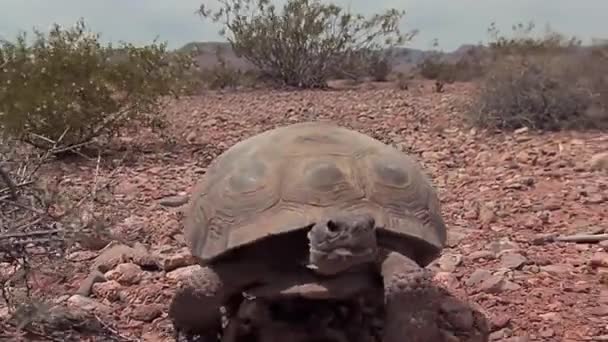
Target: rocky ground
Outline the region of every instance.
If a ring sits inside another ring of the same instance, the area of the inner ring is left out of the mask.
[[[490,321],[491,341],[608,341],[608,241],[597,243],[558,241],[554,238],[587,233],[594,239],[608,231],[608,159],[608,135],[570,132],[537,134],[523,129],[513,133],[488,132],[468,127],[462,118],[474,87],[468,84],[449,85],[444,94],[433,93],[430,83],[407,91],[389,87],[328,91],[259,91],[208,94],[181,100],[171,105],[166,112],[170,122],[162,137],[146,130],[124,135],[110,151],[98,158],[56,161],[43,171],[61,181],[59,187],[71,193],[81,193],[95,189],[95,206],[81,212],[105,216],[70,252],[60,269],[48,263],[38,264],[33,272],[32,290],[35,295],[88,312],[94,312],[98,319],[95,327],[80,327],[104,332],[105,336],[89,340],[172,341],[172,332],[166,313],[176,279],[187,273],[192,261],[187,255],[180,224],[183,216],[180,207],[195,182],[203,176],[210,161],[239,140],[277,126],[308,120],[330,120],[361,131],[414,155],[424,166],[438,188],[449,233],[449,246],[435,265],[439,285],[479,305]],[[30,340],[43,340],[53,333],[39,329],[39,334],[26,337]],[[0,320],[8,319],[8,310],[0,305]],[[59,314],[51,310],[39,315],[49,319]],[[16,338],[11,327],[0,338]]]

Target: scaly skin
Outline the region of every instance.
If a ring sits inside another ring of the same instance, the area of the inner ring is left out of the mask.
[[[437,319],[438,313],[433,302],[437,297],[431,282],[432,278],[431,271],[421,267],[414,261],[396,252],[383,252],[379,259],[381,263],[379,267],[384,281],[385,317],[385,323],[383,335],[383,342],[398,342],[406,340],[412,342],[443,341],[443,335],[437,326]]]
[[[223,263],[215,265],[201,266],[194,271],[190,277],[182,280],[169,307],[169,315],[173,322],[174,328],[179,332],[204,336],[215,336],[221,330],[221,315],[220,308],[231,301],[235,296],[239,296],[245,287],[258,283],[263,283],[274,277],[279,277],[280,275],[269,270],[264,265],[258,264],[234,263]]]

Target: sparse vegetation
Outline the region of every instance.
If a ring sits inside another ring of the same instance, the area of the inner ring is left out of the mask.
[[[552,130],[571,128],[595,128],[608,127],[608,55],[605,48],[582,47],[579,39],[566,37],[550,30],[540,37],[534,37],[534,24],[520,24],[513,27],[514,33],[513,37],[504,37],[493,24],[489,30],[492,37],[489,47],[491,62],[483,79],[480,84],[478,97],[471,112],[471,118],[474,123],[484,127],[492,127],[502,129],[516,129],[524,126],[535,129]]]
[[[372,56],[369,58],[369,62],[370,75],[374,81],[383,82],[387,81],[392,69],[389,53],[378,53],[370,55]]]
[[[481,46],[476,46],[468,49],[464,55],[459,57],[456,61],[445,60],[445,54],[437,50],[433,50],[422,62],[417,68],[419,74],[422,78],[436,81],[436,89],[442,89],[444,84],[448,84],[456,82],[467,82],[475,80],[482,76],[484,70],[483,57],[483,51]],[[435,39],[432,46],[437,49],[438,43]]]
[[[73,27],[65,29],[55,24],[47,34],[34,29],[34,41],[29,45],[25,33],[20,34],[15,41],[2,41],[0,49],[0,64],[2,68],[0,75],[0,126],[4,133],[43,148],[49,148],[53,143],[61,140],[63,146],[73,146],[90,142],[94,138],[115,133],[126,124],[134,120],[150,124],[157,124],[164,95],[178,95],[185,90],[181,82],[185,73],[192,65],[192,61],[187,54],[168,53],[165,44],[153,43],[139,48],[126,42],[116,48],[109,44],[105,46],[100,43],[98,35],[87,30],[84,20],[80,20]]]
[[[373,59],[378,59],[378,53],[386,48],[402,44],[410,39],[415,32],[404,34],[399,30],[399,23],[405,12],[394,9],[366,18],[361,15],[348,13],[335,4],[324,4],[317,0],[288,0],[280,11],[267,0],[218,0],[219,8],[213,11],[204,4],[198,12],[203,16],[223,25],[222,31],[238,56],[242,56],[269,77],[286,85],[307,88],[325,87],[329,78],[333,75],[340,74],[344,63],[351,65],[365,65],[367,70]],[[376,70],[375,75],[382,80],[384,71]]]

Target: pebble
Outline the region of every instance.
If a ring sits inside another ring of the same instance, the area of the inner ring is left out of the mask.
[[[510,269],[518,269],[522,267],[527,261],[525,257],[518,253],[514,253],[508,252],[506,253],[501,255],[501,266]]]
[[[486,250],[481,250],[483,251],[477,251],[470,253],[466,258],[474,261],[481,259],[491,260],[496,258],[496,256],[494,252]]]
[[[133,285],[137,284],[142,280],[143,274],[141,267],[135,264],[131,263],[123,263],[118,265],[112,270],[108,271],[105,275],[106,279],[111,280],[115,280],[119,283],[123,285]]]
[[[475,286],[481,283],[491,277],[492,275],[490,271],[483,269],[476,269],[469,277],[466,282],[466,285],[470,287]]]
[[[173,196],[168,196],[163,198],[159,200],[159,204],[162,206],[169,207],[179,207],[187,203],[189,199],[189,196],[185,195],[177,195]]]
[[[520,287],[519,285],[506,279],[500,275],[493,275],[481,282],[479,286],[480,290],[489,293],[499,293],[505,291],[510,291],[519,289]]]
[[[159,304],[144,304],[140,305],[136,305],[132,312],[130,316],[134,319],[145,322],[150,322],[157,318],[161,316],[163,312],[163,305]]]
[[[201,267],[199,266],[201,265],[193,265],[189,266],[176,269],[166,274],[166,278],[179,281],[179,280],[183,280],[190,277],[194,271]]]
[[[110,307],[95,300],[87,297],[76,294],[70,297],[67,301],[68,307],[72,307],[89,312],[93,312],[101,314],[108,314],[112,311]]]

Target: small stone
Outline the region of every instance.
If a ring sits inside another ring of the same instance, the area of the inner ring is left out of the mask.
[[[134,253],[134,249],[126,245],[119,244],[115,244],[110,246],[104,250],[102,252],[94,261],[92,267],[93,270],[98,270],[103,273],[107,272],[115,267],[120,263],[129,261]]]
[[[475,261],[476,260],[481,259],[485,259],[490,260],[495,259],[496,255],[492,251],[484,250],[480,250],[482,251],[477,251],[473,252],[468,255],[468,259]]]
[[[138,243],[133,247],[121,244],[111,244],[106,247],[93,263],[92,269],[97,269],[103,273],[105,273],[114,268],[119,264],[124,263],[133,263],[139,266],[144,267],[147,269],[158,269],[160,265],[156,257],[150,254],[144,246]]]
[[[167,273],[181,267],[189,266],[193,265],[197,263],[196,258],[191,254],[187,248],[184,248],[177,254],[169,256],[163,259],[163,268]]]
[[[134,308],[130,315],[133,319],[145,322],[150,322],[157,318],[161,316],[163,312],[163,305],[159,304],[142,304],[144,305],[139,305]]]
[[[507,315],[501,314],[497,314],[499,315],[495,315],[490,318],[490,326],[491,330],[495,331],[498,330],[505,328],[510,322],[511,318]]]
[[[112,311],[110,307],[96,301],[96,300],[76,294],[70,297],[67,301],[68,307],[73,307],[84,311],[104,314],[108,314]]]
[[[522,267],[522,271],[532,273],[536,273],[540,272],[540,267],[537,265],[526,265]]]
[[[66,257],[67,260],[74,262],[79,262],[88,261],[93,259],[97,256],[97,252],[86,250],[82,250],[84,251],[78,251],[71,253],[67,256]]]
[[[541,327],[540,330],[540,334],[542,337],[549,338],[554,336],[555,335],[555,331],[553,329],[546,327]]]
[[[97,270],[93,270],[83,281],[76,292],[76,294],[87,297],[90,295],[92,288],[95,283],[108,281],[101,272]]]
[[[592,287],[588,282],[582,281],[577,281],[572,288],[572,291],[578,293],[589,293]]]
[[[176,196],[171,196],[165,197],[159,200],[159,204],[162,206],[169,207],[179,207],[187,203],[189,199],[190,198],[186,195],[174,195]]]
[[[560,201],[558,199],[552,198],[548,198],[542,205],[544,210],[551,211],[555,211],[561,209],[562,205]]]
[[[459,287],[459,282],[455,275],[453,273],[447,272],[436,272],[433,279],[438,283],[442,285],[446,288],[451,290],[455,289]]]
[[[176,269],[172,271],[167,273],[166,276],[167,278],[178,281],[190,278],[194,271],[200,268],[202,266],[198,265],[193,265],[185,267]]]
[[[102,283],[98,283],[93,286],[92,291],[94,295],[98,298],[107,300],[111,302],[120,301],[122,294],[121,292],[123,288],[121,284],[116,281],[112,280]]]
[[[599,296],[599,303],[604,304],[608,304],[608,289],[604,290],[601,290]]]
[[[510,333],[509,329],[502,329],[494,331],[489,335],[489,341],[502,341],[510,335]]]
[[[544,320],[556,322],[559,322],[561,319],[559,313],[553,312],[547,312],[549,313],[540,314],[539,317]]]
[[[467,280],[466,283],[467,286],[474,286],[481,283],[491,277],[492,275],[490,271],[482,269],[476,269],[470,276]]]
[[[527,261],[525,257],[518,253],[513,253],[509,252],[507,253],[506,253],[501,256],[502,266],[509,269],[518,269],[524,265]]]
[[[519,336],[515,337],[512,337],[504,339],[500,342],[528,342],[531,340],[527,337],[523,336]]]
[[[599,316],[601,317],[608,316],[608,305],[601,305],[597,307],[595,307],[590,309],[590,313],[595,316]]]
[[[438,262],[440,267],[442,271],[449,272],[454,272],[458,266],[462,263],[462,255],[458,254],[445,254],[443,255],[442,255]]]
[[[518,290],[520,286],[506,279],[502,276],[498,275],[494,275],[489,278],[483,281],[479,286],[480,290],[481,290],[487,293],[499,293],[505,291]]]
[[[491,251],[492,251],[496,254],[498,254],[502,252],[510,250],[514,251],[519,249],[519,246],[515,243],[507,239],[503,239],[501,240],[495,241],[489,244],[486,248]]]
[[[2,321],[6,322],[10,319],[11,315],[8,306],[2,306],[4,307],[0,307],[0,321]]]
[[[604,252],[598,252],[593,255],[590,261],[590,265],[593,267],[608,267],[608,253]]]
[[[470,235],[470,232],[465,229],[455,228],[448,232],[447,237],[447,241],[446,245],[451,248],[453,248],[457,246],[460,242],[468,236]]]
[[[484,225],[487,225],[494,222],[496,217],[496,215],[493,209],[492,209],[487,206],[481,206],[480,209],[479,214],[479,218],[480,222]]]
[[[138,284],[141,280],[143,276],[142,270],[139,266],[132,263],[124,263],[116,266],[116,268],[106,273],[105,276],[108,280],[115,280],[119,283],[123,285],[131,285]]]
[[[541,271],[547,272],[547,273],[555,275],[563,275],[563,274],[571,272],[571,268],[569,265],[561,264],[558,264],[554,265],[550,265],[542,266],[540,267]]]
[[[608,171],[608,152],[602,152],[604,153],[599,153],[592,156],[589,162],[590,168],[592,170],[599,170]]]
[[[557,234],[553,233],[542,233],[544,234],[539,234],[535,235],[532,241],[533,246],[534,245],[543,245],[550,242],[554,241]]]

